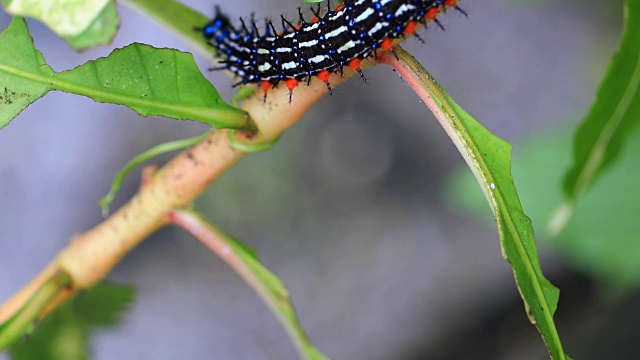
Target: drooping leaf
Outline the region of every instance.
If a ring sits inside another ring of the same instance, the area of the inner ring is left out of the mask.
[[[115,35],[119,25],[115,1],[111,0],[67,0],[45,1],[21,0],[3,0],[2,2],[7,12],[15,16],[20,16],[36,18],[44,23],[53,31],[64,39],[72,46],[77,49],[83,49],[92,46],[110,43]]]
[[[493,212],[497,223],[502,253],[513,268],[516,282],[531,322],[536,325],[553,359],[566,359],[553,318],[560,292],[544,276],[541,270],[532,226],[530,220],[523,211],[511,174],[511,146],[491,133],[462,109],[420,64],[405,51],[397,49],[398,61],[392,56],[383,56],[379,61],[391,63],[432,110],[465,159],[475,176]]]
[[[176,212],[175,217],[180,226],[188,230],[204,244],[214,251],[254,290],[282,325],[294,344],[299,354],[303,359],[314,360],[326,360],[327,357],[314,347],[304,331],[298,319],[289,294],[281,280],[262,265],[257,258],[257,254],[254,249],[225,233],[193,210],[181,210]],[[207,231],[201,231],[204,227]]]
[[[637,185],[637,180],[640,176],[640,159],[637,155],[640,151],[640,129],[635,129],[629,136],[628,149],[621,156],[617,165],[606,172],[577,205],[575,215],[563,230],[553,238],[542,236],[545,247],[564,259],[575,268],[586,274],[610,284],[633,288],[640,286],[640,239],[640,224],[637,220],[637,215],[640,211],[640,190]],[[556,206],[563,198],[562,190],[556,185],[562,181],[563,171],[571,161],[571,128],[548,130],[529,139],[519,146],[514,158],[513,172],[524,208],[537,226],[536,233],[544,233],[546,224]],[[473,180],[469,175],[458,170],[448,182],[451,201],[466,212],[478,216],[486,205]]]
[[[90,359],[90,333],[93,328],[99,326],[116,326],[120,321],[123,313],[127,311],[134,298],[135,294],[133,287],[102,282],[87,292],[78,296],[71,301],[63,305],[36,327],[36,331],[29,337],[23,340],[12,348],[10,355],[13,360],[49,360]]]
[[[4,95],[0,102],[0,127],[5,126],[24,108],[50,90],[58,90],[90,97],[96,101],[125,105],[143,115],[165,116],[183,120],[196,120],[216,127],[235,128],[252,128],[246,113],[225,104],[211,83],[201,74],[194,61],[192,55],[171,49],[157,49],[147,45],[135,43],[124,48],[115,50],[107,57],[88,62],[72,70],[56,73],[46,64],[42,56],[33,46],[33,42],[28,33],[24,20],[16,18],[0,36],[0,80],[4,87]]]
[[[626,23],[625,29],[618,52],[611,64],[598,90],[597,95],[588,113],[576,133],[574,141],[574,158],[564,181],[564,189],[567,199],[553,221],[558,231],[567,223],[572,214],[576,202],[583,196],[586,191],[618,157],[626,143],[627,136],[640,121],[640,0],[627,0],[624,14]]]

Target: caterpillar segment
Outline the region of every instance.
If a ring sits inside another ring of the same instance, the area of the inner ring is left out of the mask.
[[[334,72],[342,76],[345,66],[352,69],[366,82],[360,66],[363,59],[377,55],[378,50],[393,52],[394,40],[417,35],[418,28],[432,21],[440,28],[445,29],[437,17],[451,7],[466,16],[466,12],[458,6],[458,0],[346,0],[333,9],[327,0],[328,11],[322,16],[319,6],[311,9],[314,16],[307,21],[298,7],[299,18],[296,25],[281,15],[282,31],[278,32],[272,21],[266,19],[262,35],[252,16],[249,27],[241,17],[240,27],[236,28],[225,15],[216,8],[216,15],[202,30],[205,37],[223,59],[215,70],[224,69],[231,71],[241,80],[234,85],[257,83],[263,89],[265,98],[269,90],[284,82],[289,91],[289,103],[295,88],[302,82],[309,84],[313,76],[326,83],[328,91],[333,94],[329,79]]]

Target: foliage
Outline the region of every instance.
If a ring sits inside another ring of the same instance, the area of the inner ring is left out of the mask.
[[[58,309],[37,326],[36,332],[15,345],[11,350],[11,357],[15,360],[22,360],[37,359],[41,360],[86,359],[90,358],[89,346],[91,330],[98,327],[113,326],[118,325],[134,300],[135,294],[133,287],[104,282],[84,294],[80,295]]]
[[[72,70],[56,73],[46,63],[41,53],[35,49],[24,20],[17,17],[0,36],[0,83],[5,84],[0,100],[0,128],[5,126],[25,108],[51,90],[58,90],[87,96],[99,102],[108,102],[127,106],[144,116],[153,115],[200,121],[213,126],[232,128],[250,128],[246,115],[242,112],[225,104],[213,86],[203,76],[195,64],[192,55],[169,49],[156,49],[150,46],[135,43],[124,48],[115,50],[108,57],[89,62]]]
[[[546,233],[546,245],[566,258],[577,268],[598,278],[625,286],[637,286],[640,282],[640,268],[637,260],[640,249],[637,242],[638,227],[635,218],[638,196],[636,183],[638,167],[636,154],[640,143],[639,132],[634,128],[640,117],[640,1],[630,0],[626,8],[626,29],[621,41],[619,50],[598,90],[598,95],[589,112],[574,135],[572,160],[569,129],[563,129],[534,136],[517,152],[514,164],[514,173],[525,209],[530,213],[540,233]],[[482,202],[469,177],[458,172],[453,178],[449,192],[453,202],[475,214],[481,214]],[[568,173],[564,179],[564,189],[558,186],[562,181],[562,173],[568,168]],[[554,210],[561,202],[560,211]],[[616,167],[610,166],[619,160]]]
[[[609,169],[576,206],[575,216],[557,236],[551,237],[544,225],[550,218],[554,209],[563,199],[562,189],[558,185],[562,180],[563,172],[571,162],[571,130],[566,127],[533,135],[515,151],[513,172],[524,208],[537,226],[536,230],[547,249],[555,251],[577,269],[608,283],[628,287],[640,286],[640,264],[637,260],[640,253],[640,243],[637,238],[640,228],[635,215],[639,212],[638,202],[637,179],[640,175],[640,162],[636,155],[640,149],[640,131],[633,131],[628,138],[628,148],[622,153],[617,165]],[[452,176],[447,193],[452,202],[461,209],[475,215],[483,215],[484,201],[473,180],[463,168]]]
[[[76,49],[81,50],[92,46],[110,43],[116,33],[120,23],[117,13],[116,5],[114,0],[68,0],[46,1],[16,0],[2,0],[2,4],[9,13],[15,16],[32,17],[43,22]]]
[[[554,219],[556,231],[560,230],[569,219],[576,203],[611,164],[617,160],[627,141],[628,136],[640,121],[640,0],[628,0],[625,9],[625,29],[618,52],[612,61],[602,82],[590,110],[577,130],[573,144],[573,161],[564,179],[564,189],[567,199]]]
[[[124,105],[145,116],[153,115],[200,121],[219,128],[256,130],[246,113],[224,103],[213,86],[201,75],[190,54],[135,43],[114,51],[107,57],[88,62],[72,70],[55,73],[35,47],[23,19],[16,17],[0,37],[0,128],[5,126],[29,105],[53,89],[90,97],[96,101]],[[496,218],[502,252],[513,268],[517,285],[532,323],[536,324],[553,359],[566,359],[553,319],[560,292],[542,275],[531,222],[523,210],[511,176],[510,145],[490,133],[461,108],[415,60],[400,50],[403,62],[395,68],[406,70],[405,76],[417,92],[434,101],[432,108],[473,171]],[[567,203],[556,220],[571,212],[577,201],[619,154],[640,114],[640,0],[629,0],[626,9],[627,27],[618,56],[614,60],[598,93],[598,97],[577,134],[574,144],[574,162],[565,180]],[[28,341],[14,346],[11,354],[16,359],[88,358],[88,330],[94,326],[114,325],[133,298],[133,289],[102,284],[63,306],[39,326],[39,331]],[[59,1],[60,7],[28,6],[29,1],[3,0],[2,4],[12,13],[39,18],[50,26],[77,49],[110,41],[119,22],[113,1]],[[313,359],[324,357],[311,344],[302,330],[282,282],[259,263],[253,251],[209,224],[209,231],[218,235],[242,266],[235,268],[257,292],[280,320],[294,342],[304,349],[304,356]],[[205,24],[207,18],[175,1],[127,0],[126,2],[158,20],[194,45],[196,50],[210,54],[213,50],[202,43],[193,29],[193,24]],[[559,138],[526,161],[527,179],[539,179],[530,193],[525,192],[525,207],[532,206],[535,219],[547,215],[551,206],[528,205],[531,198],[558,201],[558,194],[544,198],[538,195],[557,184],[559,171],[566,163],[562,157],[551,156],[558,164],[542,156],[562,151],[563,138]],[[580,213],[563,234],[567,251],[572,251],[576,244],[585,251],[575,253],[575,262],[585,264],[604,250],[603,237],[616,233],[619,239],[627,239],[636,232],[634,228],[600,226],[587,234],[588,226],[579,220],[590,212]],[[625,197],[605,187],[585,197],[584,206],[612,201],[611,208],[618,209]],[[635,250],[624,255],[618,254],[610,264],[624,264],[623,269],[612,270],[632,275],[618,277],[623,281],[636,281]],[[459,180],[455,193],[472,200],[468,206],[478,212],[478,197],[465,197],[471,186],[467,180]],[[123,172],[160,151],[156,148],[135,159]],[[628,181],[614,184],[621,192],[630,187]],[[606,276],[612,267],[597,268]],[[168,146],[172,150],[186,144],[181,142]],[[616,246],[617,252],[623,252],[626,246]],[[629,180],[628,172],[621,180]]]
[[[462,154],[484,193],[497,222],[503,256],[512,265],[517,285],[531,322],[536,325],[544,340],[553,359],[566,359],[553,318],[558,303],[559,291],[544,276],[540,267],[531,221],[523,211],[511,175],[511,146],[490,132],[474,119],[452,99],[450,95],[412,58],[404,59],[409,56],[403,51],[399,51],[398,55],[409,71],[397,70],[411,83],[415,79],[419,79],[419,86],[426,94],[418,93],[427,104],[432,99],[440,111],[434,111],[438,119]],[[419,87],[411,85],[415,89]]]
[[[260,263],[257,252],[249,246],[228,235],[194,211],[179,211],[175,216],[184,219],[187,229],[197,228],[194,224],[199,224],[209,229],[207,233],[213,235],[201,241],[207,245],[214,251],[224,249],[218,255],[226,261],[254,290],[282,325],[292,340],[302,358],[312,360],[323,360],[328,359],[311,342],[300,324],[290,296],[282,281]],[[203,235],[196,233],[192,234],[197,237]]]

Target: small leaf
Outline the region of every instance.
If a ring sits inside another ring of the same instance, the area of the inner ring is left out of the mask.
[[[119,25],[115,1],[111,0],[67,0],[45,1],[21,0],[2,0],[7,12],[15,16],[22,16],[35,18],[46,24],[50,29],[63,38],[72,46],[77,49],[83,49],[91,46],[110,43],[115,35]]]
[[[135,298],[135,291],[134,286],[117,284],[106,281],[103,281],[87,292],[79,295],[74,302],[74,314],[85,323],[92,326],[109,326],[116,325],[121,321],[121,317],[126,313],[133,302]]]
[[[558,232],[569,220],[576,202],[583,196],[586,191],[618,157],[624,146],[629,133],[640,121],[640,0],[627,0],[625,10],[626,26],[617,55],[611,63],[590,110],[576,133],[574,141],[574,158],[564,181],[564,190],[567,198],[567,202],[554,220]]]
[[[46,64],[41,54],[33,46],[33,42],[28,33],[24,20],[16,18],[0,36],[0,83],[4,85],[0,89],[0,127],[6,126],[20,111],[51,89],[87,96],[97,101],[125,105],[144,115],[166,116],[184,120],[194,120],[218,127],[253,129],[248,117],[244,112],[226,104],[211,84],[200,72],[190,54],[171,49],[157,49],[147,45],[135,44],[113,51],[110,56],[86,63],[72,70],[56,73]]]
[[[90,332],[94,326],[115,326],[120,322],[122,314],[127,311],[135,296],[135,291],[131,286],[117,285],[106,282],[102,282],[87,292],[76,297],[68,303],[63,305],[39,325],[33,335],[14,346],[10,353],[12,360],[29,360],[33,359],[48,360],[89,359],[89,350]]]
[[[71,278],[65,271],[56,271],[41,283],[16,311],[12,316],[0,325],[0,351],[4,351],[7,348],[13,345],[23,337],[31,335],[37,322],[41,319],[47,307],[58,294],[71,284]]]

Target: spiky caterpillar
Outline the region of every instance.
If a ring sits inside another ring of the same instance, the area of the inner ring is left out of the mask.
[[[305,20],[298,7],[299,21],[296,26],[281,15],[283,32],[277,33],[272,21],[267,21],[262,35],[252,19],[249,29],[241,18],[241,28],[234,27],[227,16],[218,12],[213,20],[202,29],[204,35],[223,58],[221,69],[229,69],[242,79],[238,84],[260,83],[265,93],[283,80],[291,94],[300,81],[310,82],[313,75],[325,82],[330,93],[329,76],[333,73],[343,73],[344,65],[352,68],[364,77],[360,67],[360,60],[375,54],[377,50],[392,50],[393,40],[408,35],[414,35],[418,26],[432,20],[441,26],[437,19],[438,13],[449,8],[454,8],[466,15],[457,4],[457,0],[346,0],[333,11],[329,5],[329,11],[321,17],[319,10],[312,10],[315,17],[309,21]]]

